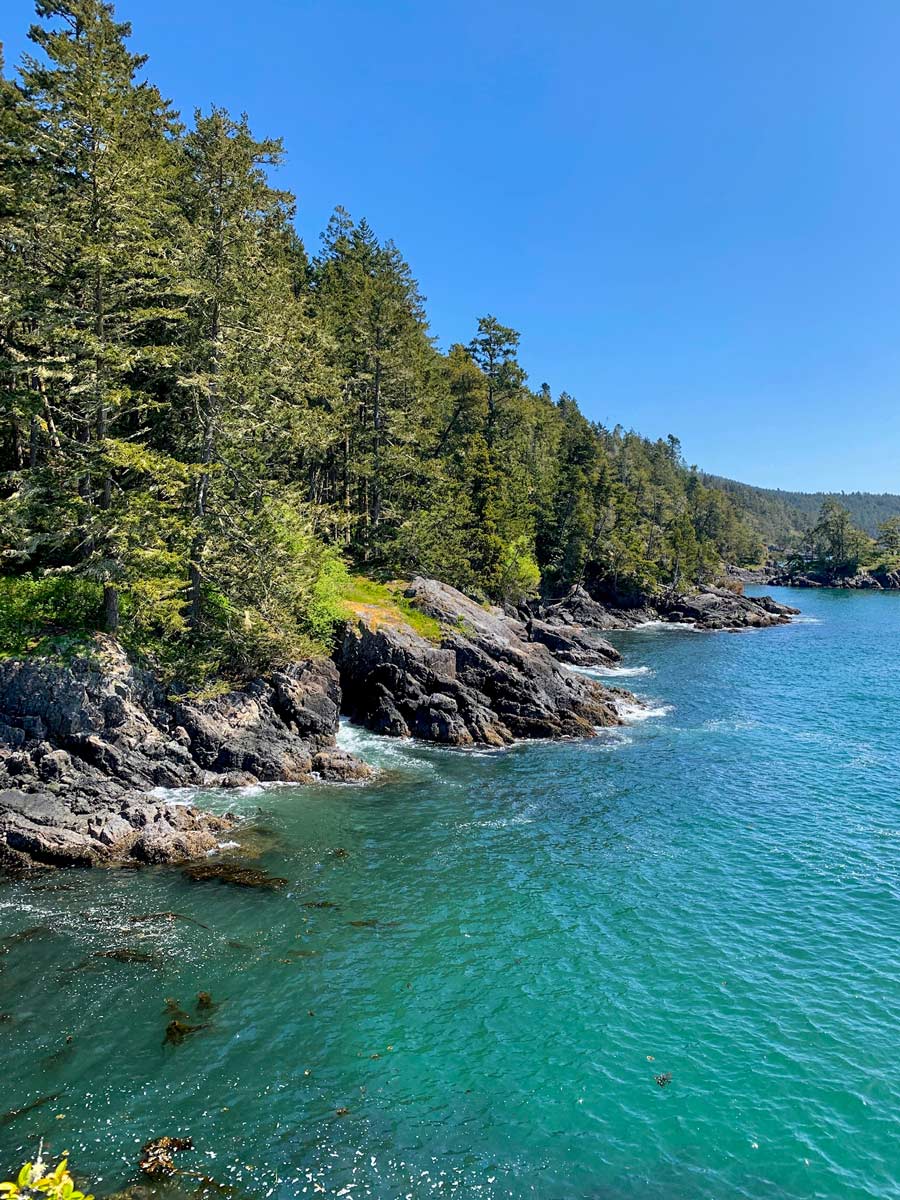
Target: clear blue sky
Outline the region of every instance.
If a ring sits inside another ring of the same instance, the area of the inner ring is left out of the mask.
[[[256,133],[283,136],[289,156],[278,181],[298,194],[300,231],[312,251],[332,208],[339,202],[399,244],[422,284],[435,333],[443,346],[471,337],[476,316],[490,311],[522,332],[522,360],[533,383],[571,391],[591,417],[656,436],[677,433],[689,462],[757,484],[810,489],[900,490],[900,4],[895,0],[628,0],[556,3],[503,0],[121,0],[116,11],[134,23],[133,47],[151,54],[149,73],[185,114],[212,101],[248,113]],[[10,65],[18,58],[33,10],[28,0],[4,0],[0,26]]]

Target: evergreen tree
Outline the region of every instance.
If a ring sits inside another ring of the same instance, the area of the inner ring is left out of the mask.
[[[178,306],[178,228],[171,191],[175,168],[172,137],[178,131],[168,106],[153,86],[137,79],[145,60],[126,49],[129,25],[115,21],[112,6],[97,0],[38,0],[37,13],[47,24],[32,27],[30,35],[45,58],[26,57],[23,64],[20,129],[30,142],[17,150],[31,159],[36,186],[25,194],[18,216],[22,239],[14,252],[29,289],[19,288],[11,323],[28,332],[17,350],[18,392],[32,412],[29,470],[19,478],[19,518],[29,528],[28,551],[55,563],[60,558],[103,585],[105,626],[114,632],[119,624],[119,585],[147,571],[148,522],[166,523],[168,506],[147,504],[148,476],[164,465],[136,450],[153,397],[148,383],[168,360],[168,324]],[[143,492],[135,508],[131,503],[134,488]]]

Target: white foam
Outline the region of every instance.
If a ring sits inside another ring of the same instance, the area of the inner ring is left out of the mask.
[[[655,674],[652,668],[646,666],[624,667],[606,667],[602,666],[590,667],[572,666],[568,669],[591,678],[603,678],[649,676]]]
[[[673,706],[664,704],[655,706],[621,700],[616,702],[616,710],[619,716],[627,723],[633,723],[655,718],[659,718],[667,715],[673,711]]]
[[[688,632],[697,631],[697,626],[695,622],[673,622],[656,619],[638,623],[629,627],[629,631],[650,631],[669,630],[684,631]]]
[[[196,786],[188,787],[167,787],[157,786],[148,791],[149,796],[175,806],[188,806],[193,804],[198,794],[202,789]]]

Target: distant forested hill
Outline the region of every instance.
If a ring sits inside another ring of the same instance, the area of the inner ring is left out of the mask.
[[[806,528],[814,524],[823,501],[830,498],[838,500],[849,512],[852,523],[872,536],[876,535],[880,523],[900,514],[900,495],[884,493],[846,492],[798,492],[757,487],[715,475],[703,475],[704,482],[726,492],[753,527],[768,544],[785,545],[797,541]]]

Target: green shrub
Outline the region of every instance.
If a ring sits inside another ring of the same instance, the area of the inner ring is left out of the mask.
[[[62,573],[35,578],[30,576],[0,576],[0,655],[18,655],[33,652],[49,641],[64,635],[86,636],[98,627],[102,616],[103,590],[101,584],[68,574]]]

